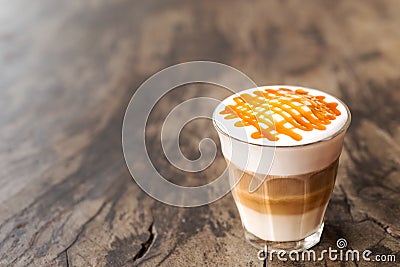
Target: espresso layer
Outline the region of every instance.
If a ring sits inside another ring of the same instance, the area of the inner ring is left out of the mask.
[[[320,171],[311,173],[291,176],[268,176],[257,174],[246,173],[230,164],[230,176],[233,182],[238,181],[232,190],[233,195],[236,201],[249,208],[260,213],[283,215],[296,215],[304,213],[319,207],[325,207],[327,204],[334,186],[338,163],[338,159],[327,167]],[[250,182],[253,178],[260,179],[266,178],[257,190],[251,193],[249,191]]]

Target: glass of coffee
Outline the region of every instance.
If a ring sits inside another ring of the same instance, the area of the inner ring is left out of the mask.
[[[319,242],[324,226],[324,216],[334,185],[344,137],[351,118],[349,110],[343,102],[329,94],[318,90],[294,86],[265,86],[246,90],[228,97],[219,104],[213,113],[213,121],[219,135],[223,155],[227,161],[232,192],[244,228],[246,240],[258,248],[262,248],[266,245],[269,250],[302,250],[310,248]]]

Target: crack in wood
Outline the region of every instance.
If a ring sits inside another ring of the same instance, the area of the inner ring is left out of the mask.
[[[105,207],[107,203],[106,201],[102,203],[102,204],[96,213],[85,222],[82,226],[80,230],[71,243],[63,250],[59,253],[58,253],[56,258],[60,256],[60,255],[64,253],[66,254],[67,262],[69,265],[68,251],[72,246],[76,244],[76,243],[79,239],[81,235],[86,229],[87,225],[88,225],[102,212]]]
[[[140,261],[140,262],[137,263],[137,267],[138,266],[144,263],[145,262],[157,257],[161,255],[158,253],[156,254],[152,254],[154,255],[147,256],[147,253],[145,259],[143,256]],[[128,266],[127,265],[132,263],[133,262],[129,261],[127,262],[120,267]]]
[[[368,214],[366,214],[367,220],[368,220],[374,223],[384,230],[385,232],[386,233],[393,237],[393,238],[398,239],[400,238],[394,234],[393,234],[389,231],[387,230],[390,228],[389,225],[387,225],[378,220],[379,219],[374,218]]]
[[[399,239],[399,236],[390,232],[391,227],[390,226],[385,224],[377,219],[371,216],[367,213],[362,212],[365,215],[365,219],[362,220],[357,222],[357,223],[361,223],[366,222],[368,221],[373,223],[383,230],[384,230],[385,233],[396,239]],[[378,243],[381,241],[382,241],[381,239]],[[385,236],[383,239],[386,238]]]
[[[67,250],[65,251],[66,263],[67,267],[71,266],[69,264],[69,260],[68,251]]]
[[[358,223],[362,223],[368,221],[369,221],[379,226],[379,228],[382,228],[385,232],[386,233],[395,238],[398,239],[398,236],[397,236],[389,231],[388,230],[390,227],[377,219],[373,217],[367,213],[365,212],[361,212],[365,215],[366,219],[356,222]],[[351,202],[351,201],[347,195],[346,191],[344,190],[343,186],[340,185],[339,187],[343,194],[344,202],[349,213],[352,221],[355,222],[355,221],[351,212],[351,209],[353,206]]]
[[[135,264],[138,265],[150,250],[155,241],[157,234],[156,229],[154,224],[154,220],[153,220],[148,229],[149,235],[148,239],[144,242],[141,245],[141,247],[137,254],[133,257],[131,261]]]

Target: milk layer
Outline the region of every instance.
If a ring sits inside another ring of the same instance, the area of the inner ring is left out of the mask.
[[[238,202],[236,202],[237,208],[238,208],[242,223],[245,229],[254,235],[264,240],[284,242],[287,241],[293,241],[302,239],[316,232],[319,227],[323,222],[323,217],[326,207],[325,205],[314,209],[302,214],[294,215],[274,215],[257,212],[242,205]]]

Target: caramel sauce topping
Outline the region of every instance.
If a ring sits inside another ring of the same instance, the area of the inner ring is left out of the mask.
[[[241,119],[234,124],[236,127],[253,126],[257,130],[250,135],[253,139],[266,138],[271,141],[275,141],[279,140],[278,134],[284,134],[298,141],[302,140],[302,136],[293,130],[296,129],[307,131],[311,131],[315,129],[324,130],[329,123],[342,113],[337,109],[338,103],[334,102],[327,103],[324,96],[317,96],[309,95],[307,91],[301,89],[293,90],[284,88],[278,89],[268,89],[255,91],[251,94],[245,93],[233,98],[235,104],[226,106],[224,110],[219,113],[227,116],[223,117],[228,120],[237,118]],[[272,117],[272,113],[279,115],[282,119],[278,121]]]

